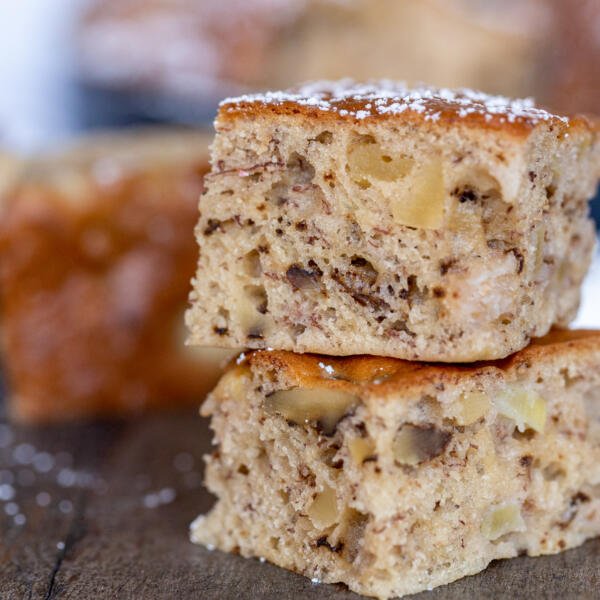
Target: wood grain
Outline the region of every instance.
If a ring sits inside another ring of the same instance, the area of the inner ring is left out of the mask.
[[[0,484],[12,474],[15,493],[13,500],[27,520],[24,525],[15,525],[15,516],[5,514],[7,501],[0,502],[0,598],[86,599],[91,598],[147,599],[188,598],[212,600],[264,599],[269,600],[315,599],[348,600],[359,597],[340,586],[316,585],[304,578],[265,563],[209,551],[188,543],[187,531],[191,519],[209,508],[213,500],[200,484],[203,454],[211,447],[207,423],[194,414],[147,416],[128,423],[111,423],[43,429],[10,428],[14,439],[0,450]],[[537,558],[522,558],[494,563],[484,573],[415,597],[423,600],[566,598],[600,598],[600,541],[593,541],[578,549],[557,556]],[[71,466],[56,465],[47,473],[39,473],[30,465],[21,465],[15,459],[16,447],[29,443],[38,454],[46,452],[62,461],[68,452],[73,458]],[[74,473],[84,480],[68,486]],[[22,475],[27,469],[35,474],[35,481]],[[6,427],[0,435],[0,443],[6,444]]]

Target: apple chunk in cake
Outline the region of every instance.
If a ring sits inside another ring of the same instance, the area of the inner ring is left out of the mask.
[[[500,358],[527,345],[530,338],[545,335],[552,324],[565,325],[573,318],[578,305],[581,282],[589,263],[595,234],[586,203],[594,191],[600,168],[600,145],[594,125],[583,118],[556,117],[527,103],[463,90],[404,89],[398,83],[359,87],[338,83],[304,88],[294,93],[273,93],[225,101],[219,110],[212,153],[212,169],[200,206],[201,217],[196,232],[201,254],[188,318],[192,343],[255,348],[272,348],[337,355],[366,353],[407,359],[450,362]]]
[[[516,556],[555,553],[600,534],[600,332],[565,332],[551,334],[508,359],[471,366],[418,364],[389,358],[363,357],[331,358],[278,351],[257,351],[246,356],[225,375],[202,409],[211,416],[217,450],[208,459],[206,482],[219,499],[211,512],[192,523],[192,541],[260,558],[325,582],[343,582],[356,592],[384,598],[406,594],[444,584],[484,569],[492,560]]]

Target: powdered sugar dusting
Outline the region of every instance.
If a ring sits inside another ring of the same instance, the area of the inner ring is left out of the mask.
[[[534,123],[554,119],[568,123],[568,118],[556,116],[536,106],[532,98],[512,99],[502,96],[496,96],[465,88],[456,89],[438,88],[427,86],[409,88],[402,82],[383,80],[360,84],[348,79],[337,81],[322,81],[309,83],[292,90],[250,94],[224,100],[220,105],[227,111],[235,111],[245,104],[281,105],[285,103],[294,103],[301,106],[313,107],[321,111],[336,113],[340,116],[362,120],[381,115],[399,115],[407,111],[420,114],[427,120],[438,121],[444,112],[451,111],[455,117],[464,118],[474,114],[483,116],[486,121],[496,118],[501,122],[513,123],[519,120]]]

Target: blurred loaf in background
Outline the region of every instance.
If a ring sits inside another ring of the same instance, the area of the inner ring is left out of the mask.
[[[17,177],[22,164],[18,157],[4,150],[0,149],[0,203],[4,193],[6,193],[7,189],[11,187]]]
[[[183,315],[197,254],[193,234],[204,172],[208,169],[208,136],[178,131],[93,137],[68,150],[53,151],[24,163],[0,154],[0,308],[2,315],[3,369],[9,385],[11,414],[23,420],[39,421],[133,413],[152,407],[196,406],[217,377],[222,355],[209,350],[185,349]],[[592,0],[120,0],[91,0],[78,18],[74,36],[64,44],[72,49],[75,107],[59,104],[62,117],[67,113],[76,132],[99,124],[114,127],[134,122],[208,124],[214,119],[217,101],[228,95],[265,88],[280,89],[304,80],[339,77],[400,79],[449,87],[466,86],[515,97],[532,95],[557,112],[600,112],[600,3]],[[0,123],[2,141],[20,139],[7,121]]]
[[[220,0],[96,0],[81,19],[78,37],[79,77],[88,85],[130,93],[138,91],[145,110],[172,111],[174,99],[186,103],[194,115],[198,99],[210,103],[227,94],[260,88],[283,88],[309,79],[351,77],[360,80],[384,77],[451,87],[464,86],[510,96],[535,96],[538,102],[561,112],[597,112],[600,95],[600,3],[594,0]],[[177,116],[185,119],[185,110]]]
[[[215,382],[227,352],[186,347],[183,314],[198,253],[192,233],[197,219],[198,203],[208,165],[208,137],[203,133],[167,130],[92,136],[67,149],[30,160],[4,193],[0,214],[0,300],[2,324],[3,364],[9,392],[9,415],[23,422],[45,422],[69,419],[134,414],[146,409],[195,407]]]

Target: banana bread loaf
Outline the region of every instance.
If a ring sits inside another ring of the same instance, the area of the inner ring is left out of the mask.
[[[193,233],[203,176],[208,167],[208,140],[204,134],[195,132],[150,130],[139,132],[96,136],[77,143],[72,149],[33,160],[4,195],[0,219],[0,294],[4,370],[9,383],[9,414],[22,421],[37,422],[134,413],[150,408],[192,407],[213,386],[220,373],[223,350],[185,348],[184,310],[197,256]]]

